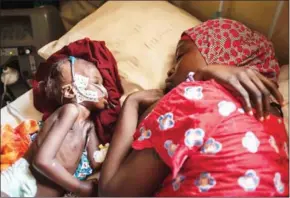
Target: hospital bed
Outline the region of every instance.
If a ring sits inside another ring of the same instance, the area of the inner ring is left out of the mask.
[[[38,51],[39,55],[46,59],[53,53],[60,49],[71,42],[87,37],[93,40],[104,40],[107,46],[111,51],[117,60],[119,73],[124,87],[125,93],[121,99],[121,103],[125,99],[127,95],[136,90],[162,88],[168,70],[172,64],[176,46],[182,32],[187,29],[201,23],[201,21],[179,8],[165,1],[156,1],[152,2],[140,1],[108,1],[100,8],[82,20],[58,40],[51,42],[44,46]],[[23,117],[37,120],[41,120],[42,114],[34,108],[33,103],[32,91],[30,90],[10,104],[14,108],[18,111],[19,116],[9,110],[5,107],[1,109],[1,125],[8,123],[15,127]],[[280,90],[288,102],[288,88],[289,82],[288,69],[288,65],[281,68],[281,75],[279,80]],[[283,108],[286,123],[288,126],[288,106]]]
[[[49,43],[41,48],[37,53],[46,60],[52,54],[66,45],[74,41],[87,37],[93,40],[104,40],[107,46],[113,54],[118,64],[118,68],[122,83],[125,92],[121,99],[122,103],[127,95],[138,90],[162,88],[167,72],[172,65],[176,47],[178,41],[182,32],[190,27],[200,24],[201,21],[179,8],[165,1],[156,1],[152,2],[140,1],[136,2],[130,1],[109,1],[97,10],[82,20],[58,40]],[[1,109],[1,125],[8,124],[15,128],[23,119],[33,119],[38,121],[42,119],[42,114],[34,108],[32,90],[30,90],[18,98],[10,104],[13,109],[5,107]],[[279,80],[280,90],[284,96],[285,100],[289,101],[288,97],[289,77],[289,67],[286,65],[281,68],[281,74]],[[283,108],[284,118],[288,130],[288,105]]]

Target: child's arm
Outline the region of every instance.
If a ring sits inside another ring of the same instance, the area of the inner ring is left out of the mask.
[[[132,151],[126,159],[125,158],[130,150],[133,139],[133,135],[137,127],[139,102],[135,100],[136,98],[129,97],[124,103],[108,152],[107,156],[103,164],[99,186],[99,196],[151,196],[156,190],[162,182],[169,172],[169,169],[165,163],[160,159],[157,156],[153,149],[145,149],[141,151]],[[156,101],[158,93],[155,93],[150,90],[137,97],[142,98],[147,97],[147,100],[151,100],[151,103]]]
[[[94,159],[94,152],[98,150],[98,146],[100,143],[97,137],[94,124],[92,122],[92,125],[90,129],[89,134],[87,146],[88,158],[90,165],[93,170],[98,170],[101,165],[101,163],[97,163]]]
[[[82,182],[73,177],[56,159],[56,155],[60,148],[64,139],[76,120],[78,116],[79,112],[75,105],[70,104],[63,106],[58,115],[58,117],[53,124],[50,130],[44,140],[40,146],[38,151],[34,159],[33,165],[37,170],[56,183],[61,186],[66,190],[71,192],[78,193],[82,194],[91,191],[89,183]]]

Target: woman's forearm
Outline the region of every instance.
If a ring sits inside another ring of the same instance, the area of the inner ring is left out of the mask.
[[[105,160],[101,172],[101,176],[99,184],[100,189],[104,189],[106,185],[107,185],[117,172],[121,164],[124,160],[130,149],[133,141],[133,135],[136,129],[138,120],[138,104],[136,101],[132,100],[128,97],[123,106],[120,114],[112,140]]]

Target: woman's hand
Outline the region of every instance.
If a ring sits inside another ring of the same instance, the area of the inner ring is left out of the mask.
[[[284,106],[284,102],[282,94],[279,91],[276,85],[257,71],[248,68],[238,67],[234,67],[222,65],[213,65],[200,69],[195,73],[194,78],[196,80],[205,80],[214,79],[225,87],[231,90],[236,91],[242,98],[244,102],[244,110],[253,116],[252,107],[252,102],[257,112],[257,116],[261,122],[269,115],[270,107],[270,96],[273,95],[280,105]]]

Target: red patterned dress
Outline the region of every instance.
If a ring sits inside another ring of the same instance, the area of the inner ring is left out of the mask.
[[[289,172],[288,153],[288,139],[282,119],[273,115],[267,120],[260,122],[253,116],[245,114],[238,100],[233,97],[227,90],[213,80],[207,81],[184,82],[163,97],[152,111],[139,125],[134,136],[133,148],[137,150],[152,148],[158,153],[160,157],[170,168],[172,172],[164,181],[156,196],[289,196],[289,183],[288,176]]]

